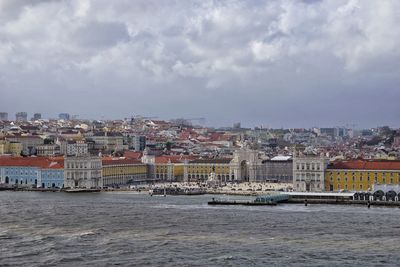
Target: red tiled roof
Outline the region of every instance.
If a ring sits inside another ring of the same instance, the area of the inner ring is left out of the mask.
[[[137,160],[141,158],[142,156],[142,152],[129,151],[125,151],[124,153],[124,157],[133,159],[137,159]]]
[[[129,164],[141,164],[141,161],[135,159],[127,158],[119,158],[105,157],[107,158],[102,158],[102,164],[103,166],[112,165]]]
[[[0,157],[0,166],[19,167],[36,167],[46,169],[59,169],[64,168],[64,159],[60,157],[55,158],[45,157],[29,157],[25,158],[21,157]]]
[[[363,160],[354,160],[350,161],[341,161],[333,162],[330,166],[329,164],[328,169],[347,169],[368,170],[400,170],[400,161],[381,161],[373,160],[369,161]]]
[[[168,155],[170,156],[161,156],[155,157],[155,160],[156,164],[166,164],[170,162],[173,163],[182,163],[186,160],[184,159],[190,160],[196,157],[190,156],[172,155]]]

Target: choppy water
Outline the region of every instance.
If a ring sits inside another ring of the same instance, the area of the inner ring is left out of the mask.
[[[14,192],[0,192],[0,266],[108,266],[112,265],[129,266],[249,266],[286,265],[305,266],[395,266],[400,264],[400,209],[312,205],[285,205],[273,207],[210,207],[205,203],[212,197],[208,196],[183,197],[178,196],[160,197],[151,197],[147,195],[127,193],[103,193],[81,194]]]

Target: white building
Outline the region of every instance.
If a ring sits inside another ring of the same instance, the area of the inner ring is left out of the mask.
[[[328,159],[324,157],[316,155],[308,155],[295,153],[293,160],[293,187],[295,191],[306,191],[317,192],[324,191],[324,173],[328,163]]]
[[[103,188],[102,169],[102,163],[101,158],[96,156],[83,155],[79,156],[65,157],[64,162],[64,186],[67,188]]]
[[[84,155],[88,154],[88,144],[83,141],[78,141],[74,142],[68,142],[66,146],[66,155],[71,156],[75,156]]]

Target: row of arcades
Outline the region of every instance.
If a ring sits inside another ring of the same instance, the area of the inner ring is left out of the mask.
[[[382,190],[377,190],[373,192],[356,192],[353,197],[354,200],[365,200],[384,201],[400,201],[400,192],[397,192],[393,190],[384,191]]]

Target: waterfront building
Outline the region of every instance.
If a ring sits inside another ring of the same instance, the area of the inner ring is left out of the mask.
[[[264,169],[263,174],[263,180],[269,182],[273,182],[292,183],[293,181],[293,160],[291,156],[277,156],[267,160],[263,161],[263,165]]]
[[[50,188],[54,187],[63,188],[64,178],[63,160],[59,158],[37,157],[28,158],[4,157],[0,157],[0,183],[5,184],[10,184],[22,187],[33,187]]]
[[[338,191],[342,190],[355,191],[369,191],[374,190],[374,186],[379,185],[397,185],[400,181],[400,161],[390,161],[368,160],[353,160],[349,161],[339,161],[331,163],[328,167],[325,174],[325,191]]]
[[[226,159],[197,159],[184,162],[184,180],[190,182],[194,182],[201,181],[203,182],[208,180],[210,174],[214,173],[216,181],[224,181],[224,182],[232,180],[231,173],[233,172],[230,167],[230,163],[233,159],[228,158]]]
[[[295,191],[306,191],[319,192],[325,190],[324,181],[324,174],[329,160],[325,157],[317,155],[309,154],[295,153],[293,160],[293,186]]]
[[[19,122],[26,122],[27,120],[27,116],[28,118],[27,112],[17,112],[16,115],[16,121]]]
[[[148,180],[147,173],[147,165],[138,160],[123,158],[102,158],[102,168],[103,186],[117,186],[129,184],[145,182]]]
[[[6,112],[0,112],[0,121],[8,121],[8,113]]]
[[[161,156],[155,157],[154,172],[155,180],[160,181],[167,181],[171,182],[176,181],[180,181],[178,182],[184,181],[184,165],[185,157],[177,156]]]
[[[266,180],[265,166],[259,156],[258,151],[249,149],[241,149],[235,151],[233,154],[233,158],[201,159],[197,159],[185,162],[184,167],[184,181],[206,181],[211,173],[215,173],[215,177],[218,182],[261,182]]]
[[[233,154],[233,158],[230,164],[230,176],[228,177],[228,181],[245,182],[256,182],[263,181],[263,166],[262,161],[257,150],[249,149],[242,149],[236,150]]]
[[[39,184],[41,188],[63,188],[64,186],[64,162],[62,158],[59,158],[59,160],[50,162],[51,163],[47,165],[40,170],[41,174],[39,178]]]
[[[84,155],[79,156],[66,156],[64,159],[64,183],[65,187],[70,188],[103,188],[102,169],[102,162],[100,157],[96,156]]]

